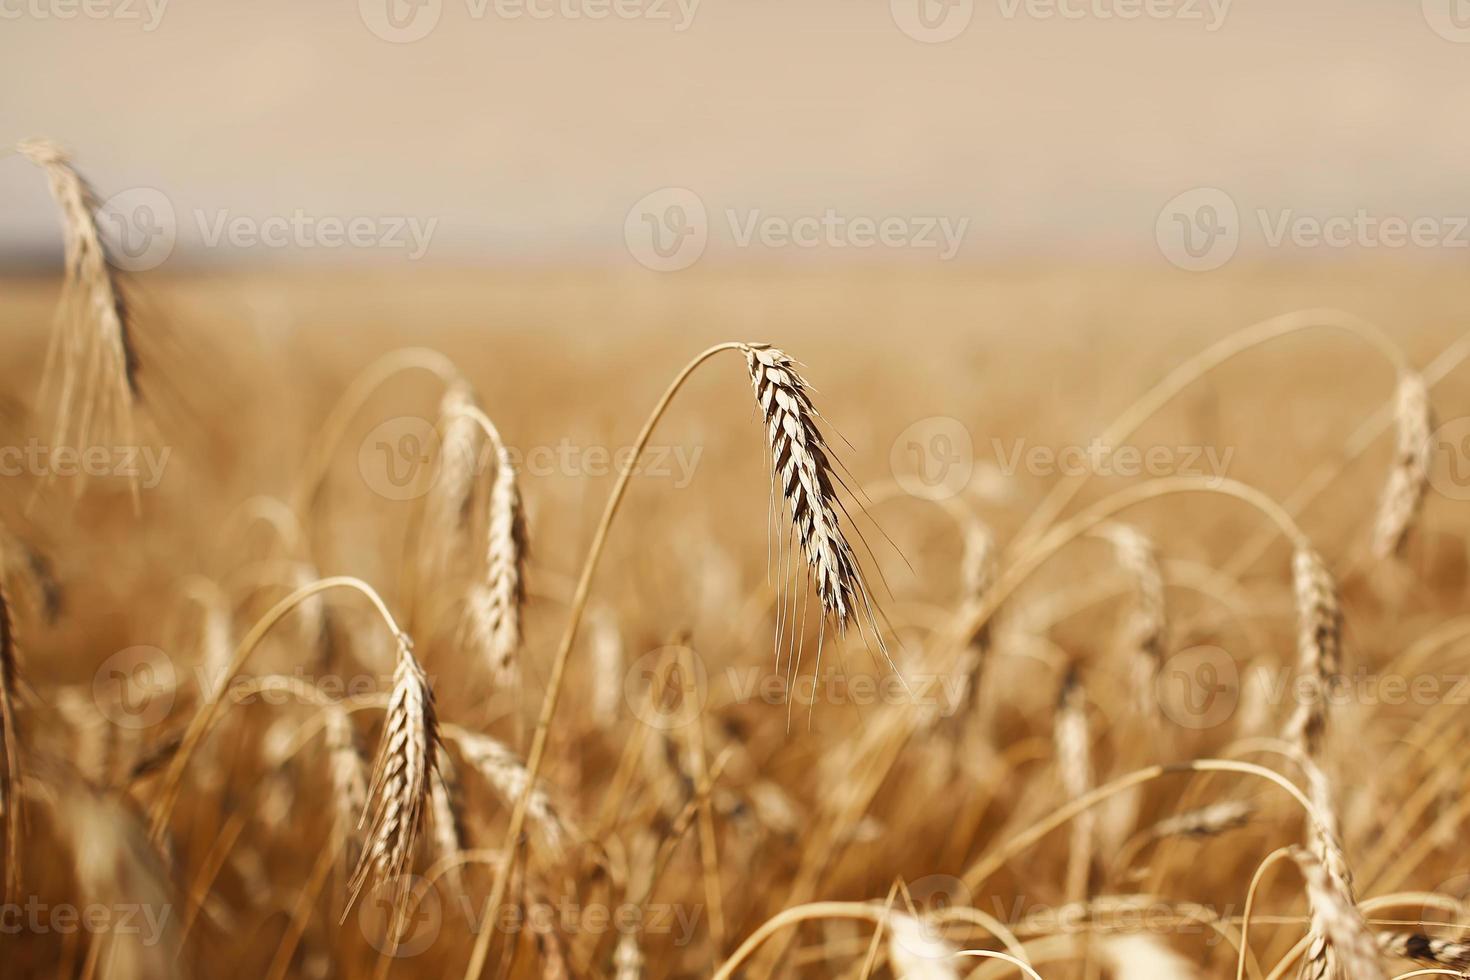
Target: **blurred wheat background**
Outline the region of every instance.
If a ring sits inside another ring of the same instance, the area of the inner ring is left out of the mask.
[[[5,977],[710,977],[1380,978],[1470,970],[1464,750],[1470,578],[1470,340],[1464,327],[1468,138],[1460,126],[1470,34],[1453,4],[1185,3],[716,4],[537,5],[449,3],[107,5],[25,0],[5,12],[4,122],[0,398],[0,810],[6,827],[0,958]]]

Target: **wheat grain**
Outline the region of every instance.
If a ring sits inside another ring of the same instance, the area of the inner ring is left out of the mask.
[[[1396,395],[1396,452],[1381,499],[1373,531],[1372,554],[1381,560],[1400,551],[1420,509],[1427,489],[1432,451],[1433,411],[1423,376],[1413,372],[1404,372],[1400,378]]]

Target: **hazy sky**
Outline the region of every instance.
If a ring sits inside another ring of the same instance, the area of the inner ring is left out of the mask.
[[[0,143],[43,134],[67,144],[104,197],[142,187],[123,203],[166,201],[179,255],[221,259],[348,255],[330,244],[353,221],[369,258],[628,257],[631,240],[701,222],[711,253],[794,259],[844,245],[848,253],[929,261],[950,250],[965,258],[1074,252],[1157,256],[1166,203],[1192,187],[1223,192],[1237,211],[1241,249],[1268,249],[1276,232],[1320,250],[1296,219],[1364,216],[1346,238],[1361,246],[1384,219],[1420,220],[1423,241],[1400,250],[1457,258],[1455,216],[1470,213],[1470,0],[681,0],[151,0],[0,0]],[[14,154],[0,160],[5,209],[0,246],[12,254],[58,243],[42,178]],[[1202,236],[1218,213],[1185,198]],[[637,201],[665,187],[689,192],[652,198],[653,210],[629,214]],[[945,220],[959,246],[945,248]]]

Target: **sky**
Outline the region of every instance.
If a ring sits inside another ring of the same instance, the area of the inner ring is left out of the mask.
[[[344,0],[0,0],[0,143],[49,136],[71,150],[147,268],[165,223],[169,260],[624,261],[676,268],[690,250],[737,259],[803,261],[812,256],[925,262],[1065,255],[1164,258],[1179,265],[1207,263],[1222,234],[1233,252],[1327,255],[1362,248],[1457,261],[1470,252],[1470,233],[1455,227],[1470,210],[1470,0]],[[0,157],[0,254],[16,261],[56,252],[60,239],[43,177],[19,155]]]

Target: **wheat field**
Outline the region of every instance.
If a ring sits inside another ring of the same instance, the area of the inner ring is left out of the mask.
[[[1470,873],[1465,845],[1470,461],[1470,349],[1457,270],[1394,265],[1237,267],[1210,276],[1114,267],[712,268],[674,276],[586,267],[360,273],[116,273],[86,217],[62,195],[67,275],[7,278],[3,292],[3,716],[6,899],[0,937],[5,977],[1046,977],[1391,977],[1470,970],[1462,935]]]

